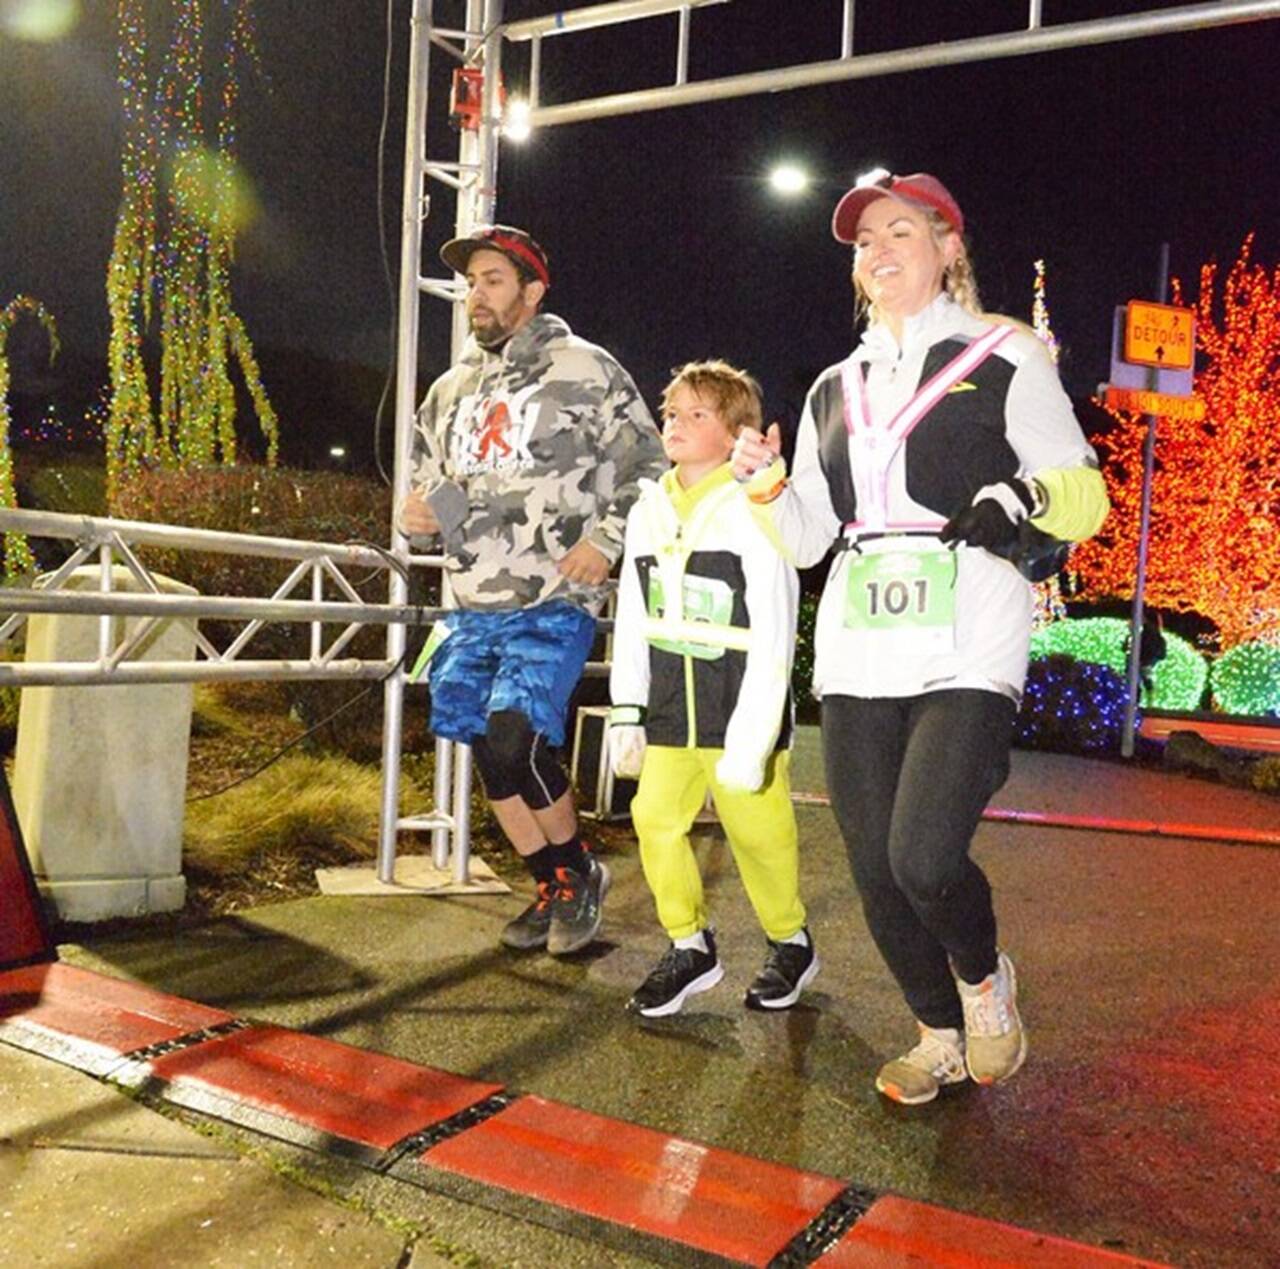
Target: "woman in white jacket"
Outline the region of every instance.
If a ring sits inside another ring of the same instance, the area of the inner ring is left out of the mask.
[[[778,433],[740,435],[732,462],[753,500],[767,505],[777,532],[803,568],[836,549],[817,619],[814,690],[821,699],[827,783],[870,930],[919,1025],[919,1043],[881,1068],[875,1084],[884,1095],[909,1105],[930,1101],[944,1084],[1006,1080],[1027,1054],[1012,960],[999,949],[990,886],[968,851],[984,805],[1006,777],[1012,725],[1025,676],[1032,610],[1031,588],[1017,565],[1029,535],[1076,541],[1095,533],[1108,509],[1103,481],[1046,349],[1024,326],[982,313],[962,236],[965,218],[948,190],[928,173],[895,178],[881,171],[846,193],[835,210],[833,236],[854,246],[853,282],[870,322],[851,356],[818,377],[805,402],[790,481],[780,460]]]

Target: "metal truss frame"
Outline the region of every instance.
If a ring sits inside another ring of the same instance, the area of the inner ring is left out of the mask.
[[[379,679],[395,671],[398,661],[375,661],[339,656],[364,625],[428,625],[441,611],[402,603],[379,605],[364,601],[344,570],[387,571],[396,567],[389,555],[374,549],[112,519],[17,510],[0,510],[0,531],[16,531],[75,544],[66,561],[34,589],[0,589],[0,612],[12,614],[0,625],[0,643],[16,636],[31,613],[92,615],[98,618],[98,659],[84,662],[0,663],[0,686],[40,686],[209,681],[220,679]],[[295,565],[269,598],[164,594],[154,574],[137,552],[140,547],[157,547],[292,561]],[[160,622],[171,620],[191,620],[200,659],[192,661],[141,660],[137,657]],[[252,658],[246,654],[252,640],[267,624],[307,623],[311,630],[306,658]],[[218,648],[195,624],[203,617],[240,625],[224,648]],[[97,565],[100,579],[96,590],[73,588],[68,583],[79,568]],[[138,589],[120,590],[115,583],[115,565],[125,568]],[[439,557],[419,557],[418,562],[439,565]],[[127,616],[144,618],[130,625],[117,619]],[[328,636],[325,627],[342,627]]]
[[[1279,17],[1278,0],[1221,0],[1083,21],[1044,22],[1045,0],[1027,0],[1024,29],[868,54],[854,52],[856,0],[843,0],[839,33],[839,58],[694,82],[687,78],[692,10],[733,0],[621,0],[507,24],[503,33],[508,42],[530,44],[529,81],[530,126],[545,127],[673,107],[951,65],[1086,47]],[[541,43],[543,39],[671,13],[679,16],[673,83],[629,92],[548,105],[540,104]],[[1069,0],[1050,7],[1069,10]]]
[[[1086,21],[1045,24],[1043,0],[1027,0],[1026,29],[871,54],[855,52],[855,0],[841,0],[838,59],[697,82],[688,80],[693,11],[733,0],[619,0],[552,12],[539,18],[503,23],[503,0],[452,0],[453,26],[435,21],[446,0],[412,0],[410,63],[404,173],[397,381],[395,494],[397,506],[409,487],[408,455],[416,405],[420,296],[432,296],[453,303],[452,360],[459,356],[466,334],[463,292],[457,279],[422,276],[424,229],[431,207],[430,181],[456,193],[455,234],[462,235],[496,218],[498,151],[502,123],[499,90],[505,44],[528,45],[528,123],[537,128],[960,63],[1040,53],[1280,17],[1280,0],[1223,0]],[[540,101],[542,40],[652,18],[677,17],[674,82],[637,91],[547,105]],[[461,131],[458,158],[431,161],[425,153],[432,48],[452,61],[484,68],[482,108],[478,129]],[[394,828],[398,789],[403,686],[395,675],[386,686],[383,813],[379,855],[379,878],[389,881],[395,858]],[[460,812],[470,798],[470,747],[436,742],[436,809],[447,820],[451,796]],[[455,875],[465,876],[466,824],[459,818],[461,837],[455,850]],[[449,849],[448,832],[441,828],[432,839],[435,861],[442,867]],[[393,525],[393,552],[403,558],[409,546]],[[389,627],[388,658],[396,656],[397,630]],[[393,604],[400,583],[392,576]]]

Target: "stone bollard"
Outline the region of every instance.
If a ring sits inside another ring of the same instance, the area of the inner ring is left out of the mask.
[[[187,887],[182,872],[182,836],[193,695],[192,683],[25,687],[21,694],[12,796],[40,890],[65,921],[88,921],[181,909]],[[74,614],[37,614],[29,618],[26,657],[29,662],[97,661],[99,617]],[[195,657],[194,621],[160,621],[129,660],[188,661]],[[101,574],[97,567],[82,567],[65,580],[64,590],[97,591]],[[119,592],[143,590],[128,568],[114,566],[112,585]],[[159,576],[153,578],[163,594],[196,595],[191,587]],[[114,617],[115,633],[134,630],[145,617]]]

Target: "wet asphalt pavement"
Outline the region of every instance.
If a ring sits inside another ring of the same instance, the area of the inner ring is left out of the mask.
[[[766,950],[724,845],[710,829],[697,840],[727,972],[725,981],[676,1018],[637,1026],[622,1006],[663,946],[633,848],[607,854],[614,876],[603,940],[568,961],[499,949],[500,927],[528,901],[524,894],[446,899],[320,897],[254,910],[173,936],[133,935],[62,948],[66,960],[235,1012],[487,1080],[667,1132],[1009,1223],[1168,1263],[1229,1269],[1280,1264],[1280,849],[1195,840],[984,823],[974,848],[995,889],[1003,943],[1016,960],[1032,1052],[1022,1073],[1003,1088],[966,1087],[914,1111],[888,1104],[871,1087],[876,1066],[911,1041],[911,1023],[867,936],[829,810],[800,806],[803,891],[824,969],[797,1009],[778,1017],[743,1010],[740,995]],[[1066,758],[1017,753],[1013,778],[995,804],[1144,817],[1280,826],[1280,800],[1176,776]],[[450,1242],[492,1263],[543,1264],[536,1240],[516,1249],[500,1202],[496,1211],[450,1208]],[[797,788],[821,789],[812,734],[798,751]],[[582,1243],[572,1255],[557,1243],[555,1264],[623,1263]],[[338,1190],[361,1183],[342,1171],[331,1179]]]

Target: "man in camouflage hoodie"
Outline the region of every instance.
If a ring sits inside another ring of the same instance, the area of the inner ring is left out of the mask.
[[[431,726],[436,735],[470,744],[495,816],[537,882],[537,899],[502,932],[505,945],[567,954],[588,945],[597,935],[610,873],[581,843],[567,775],[555,751],[564,744],[566,707],[589,654],[611,567],[621,554],[625,522],[642,477],[656,478],[666,466],[658,432],[630,377],[606,351],[574,336],[564,320],[540,310],[550,280],[546,254],[526,232],[496,225],[444,245],[441,259],[467,280],[467,311],[472,333],[457,364],[433,384],[417,416],[411,459],[411,490],[399,514],[402,529],[412,536],[439,535],[457,610],[435,626],[430,637]]]

